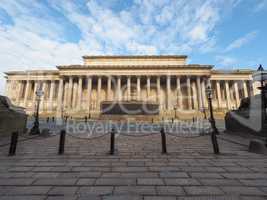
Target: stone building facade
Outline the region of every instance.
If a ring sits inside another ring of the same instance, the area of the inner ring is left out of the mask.
[[[259,93],[256,86],[252,81],[252,70],[223,71],[213,70],[213,65],[186,64],[187,56],[182,56],[172,55],[170,56],[83,56],[84,64],[78,65],[57,66],[57,70],[44,70],[18,71],[6,72],[6,94],[11,100],[13,104],[20,106],[25,107],[28,114],[33,114],[36,106],[36,97],[35,93],[37,88],[41,88],[44,93],[41,99],[40,106],[41,115],[58,116],[67,115],[76,117],[93,116],[98,117],[100,113],[100,104],[104,101],[133,101],[154,102],[159,104],[160,111],[160,115],[173,117],[177,114],[190,115],[200,113],[208,107],[205,89],[209,83],[213,89],[213,105],[218,112],[221,112],[238,107],[242,98]]]

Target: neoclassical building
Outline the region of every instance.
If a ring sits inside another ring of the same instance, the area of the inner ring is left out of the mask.
[[[186,64],[187,56],[173,55],[163,55],[161,56],[83,56],[84,65],[71,65],[57,66],[57,70],[46,70],[16,71],[6,72],[6,94],[15,105],[25,107],[28,114],[33,114],[36,106],[36,97],[35,93],[37,88],[41,88],[44,93],[41,99],[40,106],[41,115],[58,116],[67,115],[75,117],[93,116],[96,117],[101,117],[101,102],[108,101],[116,101],[114,102],[126,101],[130,102],[137,101],[158,103],[160,111],[160,116],[174,117],[175,116],[190,116],[200,114],[208,107],[205,89],[209,83],[213,89],[213,104],[216,111],[222,113],[230,109],[237,108],[242,98],[259,93],[255,83],[252,82],[252,70],[244,70],[226,71],[214,70],[212,65]]]

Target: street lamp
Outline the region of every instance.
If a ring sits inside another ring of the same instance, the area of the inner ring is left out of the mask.
[[[30,134],[33,135],[35,135],[40,134],[39,123],[39,109],[41,98],[42,97],[44,93],[41,89],[42,88],[38,88],[35,94],[36,94],[36,108],[35,119],[34,124],[31,130],[30,129]]]
[[[219,148],[216,135],[217,134],[219,133],[215,123],[215,120],[213,115],[212,98],[212,91],[211,86],[209,86],[206,88],[207,98],[208,96],[208,101],[210,113],[210,120],[209,120],[211,124],[212,129],[211,136],[211,140],[213,145],[213,149],[215,154],[219,154],[220,152],[219,153]]]
[[[267,86],[265,81],[267,80],[267,73],[262,66],[263,65],[260,65],[257,70],[257,72],[253,74],[253,79],[256,81],[258,81],[262,84],[258,88],[261,92],[261,122],[262,120],[261,127],[262,125],[261,130],[263,133],[265,125],[267,123],[266,120],[267,120],[266,111],[266,96]]]

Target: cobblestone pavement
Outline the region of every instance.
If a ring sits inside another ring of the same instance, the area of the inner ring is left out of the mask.
[[[59,137],[38,137],[30,140],[26,140],[18,143],[17,156],[7,157],[8,146],[0,146],[0,199],[24,200],[41,199],[49,200],[58,199],[76,200],[80,199],[127,200],[157,200],[161,199],[172,200],[177,199],[190,200],[213,199],[218,200],[233,199],[253,199],[258,200],[267,198],[267,156],[247,152],[247,146],[220,139],[219,142],[222,154],[217,156],[213,154],[209,136],[203,136],[196,138],[179,138],[167,135],[168,155],[161,155],[161,146],[160,135],[152,135],[144,137],[138,137],[120,136],[116,138],[116,155],[108,155],[110,135],[94,140],[75,139],[67,135],[64,155],[57,155]]]

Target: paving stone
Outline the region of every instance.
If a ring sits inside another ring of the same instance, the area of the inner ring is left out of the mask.
[[[48,197],[44,196],[35,196],[37,195],[33,196],[32,195],[30,196],[26,195],[26,196],[24,195],[22,196],[2,196],[1,195],[0,200],[44,200]]]
[[[185,172],[160,172],[160,177],[165,178],[189,178],[188,174]]]
[[[73,196],[76,192],[78,189],[78,187],[74,187],[72,186],[70,187],[54,187],[50,190],[48,194],[51,195],[61,195],[68,196],[72,195]]]
[[[78,194],[83,196],[84,195],[111,195],[113,191],[113,187],[111,186],[93,186],[89,187],[82,187],[78,190]]]
[[[189,173],[191,177],[196,178],[213,178],[217,179],[219,178],[223,178],[223,176],[218,173],[207,173],[203,172],[205,173],[199,173],[195,172],[193,173]]]
[[[222,175],[226,178],[233,179],[267,179],[267,174],[259,173],[223,173],[220,175]]]
[[[164,183],[163,179],[157,178],[138,178],[137,180],[137,184],[140,185],[164,185]]]
[[[46,195],[48,192],[52,187],[46,186],[6,186],[8,187],[4,187],[5,195]]]
[[[33,176],[35,178],[55,178],[59,176],[59,173],[47,172],[41,172],[37,173],[34,173]]]
[[[101,199],[106,200],[143,200],[143,197],[141,196],[132,196],[134,195],[129,196],[125,195],[127,196],[121,195],[123,196],[119,195],[120,196],[115,195],[113,196],[103,196],[103,198]]]
[[[185,195],[183,188],[178,186],[156,186],[156,190],[158,195]]]
[[[40,178],[38,179],[32,184],[37,185],[49,185],[53,186],[54,185],[58,186],[71,185],[75,185],[75,183],[76,183],[78,179],[73,178],[69,179],[71,178],[49,178],[51,179],[44,178]]]
[[[12,185],[17,186],[21,185],[23,186],[27,185],[31,185],[35,179],[31,178],[10,178],[6,179],[0,179],[0,186],[7,186]]]
[[[88,195],[84,196],[78,196],[76,200],[102,200],[101,196],[93,195]]]
[[[135,179],[123,178],[100,178],[96,180],[95,185],[104,185],[109,186],[126,185],[136,185],[136,181]]]
[[[235,185],[239,186],[242,184],[238,181],[233,179],[199,179],[199,180],[203,185],[216,186],[224,185],[228,186]]]
[[[201,185],[199,181],[197,179],[185,178],[165,178],[164,180],[167,186],[168,185],[174,185],[181,186],[196,185]]]
[[[253,199],[254,200],[266,200],[266,195],[265,197],[263,196],[264,197],[259,197],[253,196]],[[252,198],[251,196],[243,196],[242,195],[241,200],[251,200]]]
[[[156,195],[156,190],[154,186],[116,186],[114,190],[114,194],[127,195]]]
[[[253,180],[249,179],[251,180],[241,179],[240,181],[243,185],[248,186],[267,186],[267,179],[263,179]]]
[[[144,200],[176,200],[176,197],[164,196],[146,196],[145,195]]]
[[[48,196],[46,200],[77,200],[77,196],[67,196],[63,195],[65,196],[61,196],[55,195],[57,196]]]
[[[231,196],[227,195],[219,196],[209,195],[211,196],[192,196],[178,197],[177,200],[240,200],[240,197],[238,196]]]
[[[140,172],[137,172],[133,173],[121,173],[121,177],[136,178],[158,178],[159,176],[159,174],[158,173],[150,172],[144,172],[146,173]]]
[[[256,195],[261,196],[259,195],[264,195],[264,192],[263,192],[257,188],[255,187],[251,187],[237,186],[239,187],[235,186],[224,186],[220,188],[224,191],[224,192],[228,194],[245,195]]]
[[[224,194],[222,190],[221,191],[218,187],[206,186],[188,186],[184,187],[184,188],[187,194],[192,195],[220,195]]]
[[[89,178],[81,178],[77,181],[76,185],[82,186],[83,185],[94,185],[94,184],[96,180],[97,179]]]
[[[127,166],[133,167],[144,166],[145,166],[145,162],[139,161],[129,161],[128,163],[127,161]]]

